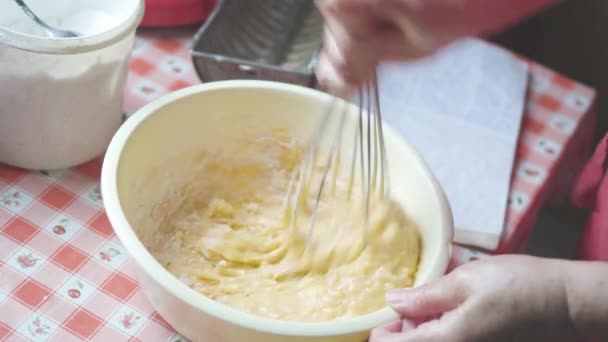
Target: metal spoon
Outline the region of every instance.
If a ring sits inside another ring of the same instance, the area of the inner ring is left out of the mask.
[[[54,28],[50,26],[43,21],[35,14],[31,10],[22,0],[14,0],[21,8],[25,13],[42,27],[49,37],[54,38],[72,38],[80,36],[80,35],[72,31],[62,30]]]

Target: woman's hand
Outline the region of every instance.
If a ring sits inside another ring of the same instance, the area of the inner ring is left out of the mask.
[[[427,55],[442,45],[466,34],[471,33],[466,26],[461,25],[459,20],[455,20],[463,9],[463,1],[455,0],[317,0],[317,4],[325,19],[324,45],[317,67],[316,74],[321,84],[338,94],[347,93],[371,77],[377,64],[382,61],[415,59]]]
[[[387,294],[387,299],[391,305],[404,318],[372,331],[369,342],[453,342],[550,341],[576,341],[577,333],[570,316],[566,285],[559,261],[522,256],[500,256],[481,261],[472,262],[457,269],[437,282],[426,286],[407,290],[396,290]]]
[[[366,81],[371,80],[376,65],[382,61],[408,60],[426,56],[446,44],[464,36],[491,33],[511,24],[521,18],[533,13],[558,0],[316,0],[317,5],[325,19],[324,46],[317,65],[316,75],[320,83],[331,91],[339,95],[345,95]]]

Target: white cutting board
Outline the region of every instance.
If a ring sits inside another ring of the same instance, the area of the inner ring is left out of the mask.
[[[528,66],[506,51],[477,39],[465,39],[449,46],[430,58],[419,62],[381,65],[379,85],[383,118],[404,135],[419,151],[428,163],[445,190],[452,208],[456,227],[455,242],[491,250],[497,248],[503,230],[516,147],[520,130],[528,79]]]

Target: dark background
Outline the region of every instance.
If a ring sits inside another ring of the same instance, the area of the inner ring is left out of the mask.
[[[528,19],[507,31],[493,38],[493,41],[576,80],[591,86],[598,91],[599,120],[596,137],[598,139],[608,131],[608,115],[604,115],[605,104],[608,97],[608,0],[568,0],[535,16]]]

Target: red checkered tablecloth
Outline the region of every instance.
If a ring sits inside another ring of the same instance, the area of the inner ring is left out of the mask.
[[[49,172],[30,172],[0,165],[0,341],[184,341],[154,310],[139,289],[130,259],[113,232],[104,212],[99,187],[101,160],[97,159],[74,169]],[[550,197],[558,202],[562,200],[571,178],[588,152],[594,124],[594,91],[531,62],[531,81],[523,131],[520,140],[505,231],[499,252],[516,251],[525,243],[539,208]],[[168,92],[199,82],[192,67],[186,45],[193,31],[162,32],[139,33],[133,53],[125,95],[124,110],[130,114],[146,103]],[[456,246],[453,266],[488,254]]]

